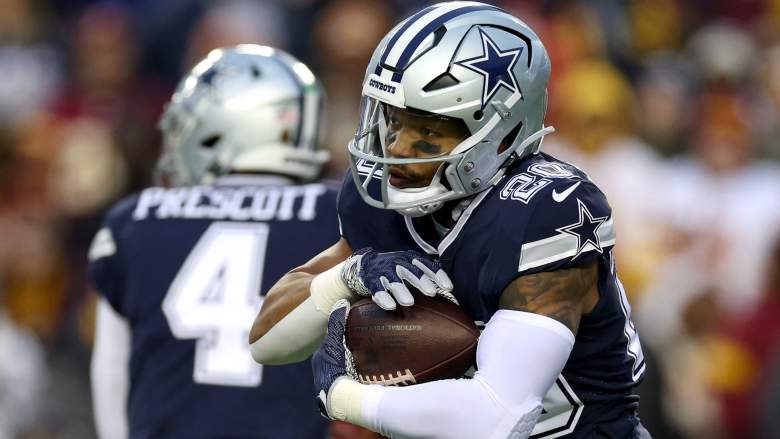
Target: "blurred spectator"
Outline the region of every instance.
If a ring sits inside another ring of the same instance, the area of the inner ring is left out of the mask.
[[[46,341],[50,341],[55,338],[63,317],[65,296],[64,273],[61,249],[62,245],[55,233],[55,229],[49,221],[28,216],[19,216],[5,215],[0,217],[0,233],[3,238],[3,245],[0,249],[0,273],[5,277],[7,290],[2,302],[7,313],[21,325]]]
[[[43,391],[46,384],[46,368],[43,348],[34,336],[16,324],[5,312],[2,305],[2,284],[0,284],[0,357],[9,360],[0,362],[0,438],[12,438],[35,429],[36,424],[41,421],[43,397]]]
[[[46,104],[56,90],[61,78],[62,60],[52,45],[46,41],[47,19],[47,12],[42,2],[34,0],[0,0],[0,69],[3,73],[3,81],[0,81],[0,130],[9,129],[10,125],[19,121]]]
[[[10,196],[10,191],[9,189],[12,181],[9,177],[12,168],[11,163],[14,145],[12,139],[11,133],[7,130],[0,128],[0,211],[7,207],[8,199]]]
[[[542,3],[542,9],[546,16],[546,24],[540,32],[546,48],[554,64],[551,74],[550,90],[556,90],[557,78],[566,73],[569,68],[580,61],[605,55],[606,46],[602,29],[599,24],[598,17],[594,9],[582,2],[572,1],[554,1]],[[556,116],[552,115],[552,120],[558,120]]]
[[[722,315],[715,302],[713,291],[701,290],[692,298],[684,302],[679,318],[679,326],[676,332],[661,344],[651,337],[645,337],[648,331],[641,332],[646,346],[659,353],[657,365],[662,376],[662,388],[664,392],[662,397],[663,409],[673,428],[682,432],[684,437],[695,438],[720,438],[720,423],[718,417],[718,408],[710,389],[708,380],[713,354],[713,348],[709,336],[715,329]],[[648,294],[644,297],[647,301],[655,301],[659,307],[663,305],[665,298]],[[644,330],[654,322],[645,322],[640,331]],[[677,311],[671,305],[670,313]],[[662,318],[663,314],[655,314]]]
[[[762,439],[770,439],[776,437],[777,433],[780,429],[780,352],[777,352],[773,360],[766,369],[766,376],[768,381],[764,390],[764,395],[759,408],[756,437]]]
[[[94,121],[94,129],[75,135],[102,144],[107,151],[120,151],[129,166],[128,184],[132,188],[144,187],[149,180],[147,163],[153,161],[159,152],[159,138],[155,124],[169,90],[161,86],[155,78],[143,75],[139,70],[139,50],[135,25],[128,11],[117,4],[99,3],[85,10],[77,19],[71,44],[74,60],[73,77],[50,111],[58,125],[78,125],[83,121],[88,125]],[[100,140],[101,135],[108,135],[111,139]]]
[[[780,170],[776,165],[757,160],[750,128],[746,118],[748,102],[737,90],[719,83],[710,86],[697,102],[694,120],[690,156],[676,160],[666,168],[657,190],[664,194],[663,202],[669,235],[666,245],[667,254],[637,308],[642,341],[663,353],[661,360],[669,391],[665,399],[666,413],[688,437],[720,437],[721,414],[712,393],[712,362],[718,358],[735,354],[708,336],[730,318],[754,306],[758,299],[772,244],[780,231]]]
[[[766,13],[771,4],[774,0],[695,0],[689,2],[689,8],[696,11],[698,20],[707,21],[715,20],[725,17],[739,22],[746,27],[753,25]]]
[[[715,88],[708,91],[700,98],[692,139],[692,155],[670,165],[663,180],[665,197],[664,207],[672,233],[670,244],[678,255],[687,255],[688,265],[678,266],[678,277],[690,277],[690,272],[694,270],[702,274],[704,284],[693,290],[714,289],[719,306],[737,312],[752,305],[757,298],[773,239],[780,231],[780,168],[775,164],[756,159],[754,141],[746,117],[749,104],[735,90]],[[679,290],[668,294],[682,294]]]
[[[764,105],[757,111],[753,113],[756,117],[756,124],[762,138],[761,143],[762,151],[767,153],[775,159],[780,159],[780,43],[766,49],[763,64],[761,68],[759,78],[765,92],[760,94],[764,97]]]
[[[326,139],[324,144],[333,151],[331,167],[325,171],[329,176],[340,178],[348,166],[346,146],[353,136],[357,126],[363,77],[366,67],[375,47],[394,22],[394,14],[390,3],[376,0],[335,0],[327,5],[317,16],[312,35],[315,58],[320,68],[320,77],[328,94],[326,103],[328,118],[325,122]]]
[[[655,52],[677,48],[681,45],[684,32],[684,12],[682,2],[675,0],[637,0],[630,3],[628,7],[629,11],[629,21],[631,28],[633,55],[638,58],[649,56]]]
[[[681,153],[686,149],[687,136],[690,130],[695,77],[693,64],[675,52],[659,52],[646,59],[636,87],[637,97],[637,112],[641,121],[637,124],[637,133],[649,144],[665,155]]]
[[[711,370],[709,376],[710,386],[719,397],[720,409],[719,413],[730,439],[757,437],[758,418],[761,412],[761,404],[765,398],[769,385],[776,376],[777,370],[771,368],[773,359],[780,353],[780,241],[778,241],[771,259],[766,285],[762,298],[747,312],[733,316],[725,322],[712,342],[713,346],[713,354]]]
[[[2,231],[5,236],[33,236],[37,239],[20,240],[19,244],[10,248],[15,252],[32,252],[35,258],[27,258],[28,274],[9,276],[9,296],[14,298],[15,310],[26,320],[45,321],[48,329],[40,330],[45,337],[64,321],[64,315],[83,293],[83,269],[86,249],[100,210],[130,186],[145,185],[148,178],[148,164],[158,149],[155,121],[165,95],[156,96],[155,82],[137,75],[137,55],[132,24],[125,10],[116,4],[90,6],[77,18],[72,35],[73,76],[48,108],[18,127],[19,137],[14,150],[13,184],[11,192],[12,209]],[[19,229],[26,231],[27,235],[16,233]],[[54,241],[40,246],[36,243]]]
[[[93,214],[129,187],[145,186],[149,177],[147,163],[155,157],[159,147],[154,123],[165,97],[162,90],[153,79],[139,76],[137,69],[138,54],[131,21],[125,10],[114,4],[102,4],[88,8],[78,19],[72,35],[73,76],[49,107],[25,127],[19,148],[43,161],[52,182],[46,190],[53,207],[68,217],[81,217]]]
[[[260,2],[248,0],[227,0],[212,3],[211,7],[206,10],[189,33],[188,45],[184,62],[183,69],[187,69],[214,49],[244,43],[257,43],[286,49],[288,29],[282,9],[274,2]]]
[[[623,246],[618,248],[617,259],[621,266],[621,278],[630,297],[638,293],[658,262],[656,219],[657,191],[654,186],[660,164],[657,156],[650,146],[638,139],[634,133],[634,113],[635,97],[629,83],[619,71],[603,60],[592,60],[577,63],[561,76],[556,87],[551,89],[551,105],[557,115],[559,134],[550,137],[542,149],[583,168],[604,191],[610,201],[614,213],[618,236]]]
[[[657,276],[645,294],[649,298],[640,305],[639,324],[647,323],[644,332],[646,342],[662,344],[675,338],[680,329],[683,309],[703,291],[711,291],[718,307],[736,313],[750,307],[757,298],[774,238],[780,231],[780,170],[776,164],[757,160],[744,110],[748,103],[731,89],[714,88],[707,91],[698,101],[692,137],[692,152],[688,157],[677,159],[665,169],[658,188],[665,196],[661,204],[668,229],[667,254]]]
[[[524,2],[509,0],[496,2],[499,6],[506,10],[516,17],[521,18],[526,24],[537,32],[541,36],[546,35],[547,26],[546,17],[543,10],[545,5],[541,2]]]
[[[688,49],[692,58],[699,66],[704,79],[710,82],[721,80],[733,82],[738,82],[749,78],[758,61],[757,47],[751,36],[740,28],[728,22],[717,22],[703,27],[692,36],[688,44]]]

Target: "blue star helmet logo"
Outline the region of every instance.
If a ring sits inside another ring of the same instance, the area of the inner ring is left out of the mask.
[[[513,93],[518,93],[519,90],[513,69],[524,47],[521,47],[502,51],[490,37],[480,27],[479,31],[483,47],[483,52],[481,56],[460,61],[455,63],[484,76],[483,87],[482,101],[481,108],[483,108],[502,86]]]
[[[219,74],[221,69],[217,65],[213,65],[201,75],[201,81],[205,84],[210,85],[214,85],[216,76]]]
[[[582,201],[578,198],[577,200],[579,212],[579,222],[557,229],[558,233],[563,233],[577,237],[577,252],[571,259],[575,259],[584,251],[588,251],[587,247],[590,245],[601,254],[603,251],[599,234],[599,228],[607,221],[608,217],[602,217],[594,218]]]

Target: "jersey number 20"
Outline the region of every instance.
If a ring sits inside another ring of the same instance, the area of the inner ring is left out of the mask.
[[[254,387],[260,384],[262,377],[262,366],[254,362],[248,349],[248,331],[262,303],[262,298],[259,294],[269,229],[266,223],[245,223],[215,222],[207,229],[190,253],[172,283],[163,302],[163,310],[174,336],[180,339],[197,339],[195,353],[193,378],[196,383],[230,386]]]

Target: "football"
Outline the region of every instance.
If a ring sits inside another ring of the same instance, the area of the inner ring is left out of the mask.
[[[345,342],[353,357],[358,380],[363,383],[402,386],[437,380],[461,377],[475,362],[477,342],[479,331],[473,322],[459,306],[444,298],[415,295],[415,305],[408,307],[399,307],[393,311],[383,310],[370,299],[362,299],[351,306],[346,325]]]

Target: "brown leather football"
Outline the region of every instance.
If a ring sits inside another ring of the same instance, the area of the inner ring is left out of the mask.
[[[415,304],[409,307],[398,306],[394,311],[384,311],[370,299],[363,299],[352,305],[347,321],[345,338],[347,347],[352,353],[358,378],[361,383],[402,386],[437,380],[461,377],[474,363],[479,332],[474,323],[459,306],[441,297],[432,298],[415,294]]]

